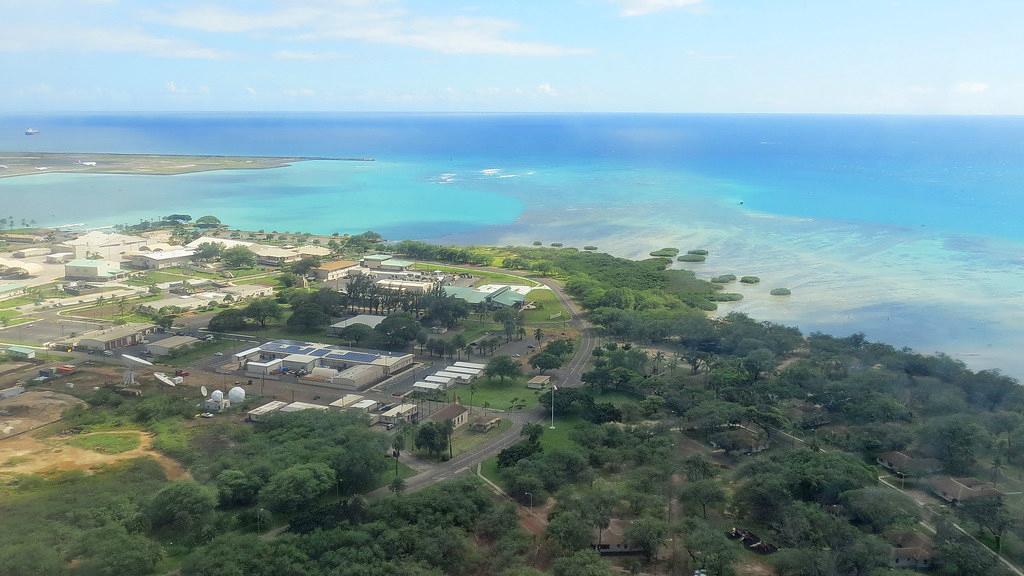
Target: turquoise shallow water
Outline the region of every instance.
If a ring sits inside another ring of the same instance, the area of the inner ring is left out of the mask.
[[[172,176],[82,174],[45,174],[0,180],[0,196],[21,199],[15,208],[18,219],[27,218],[49,225],[83,222],[93,225],[109,225],[160,217],[172,212],[185,212],[195,215],[214,214],[235,226],[279,231],[354,232],[374,229],[394,237],[436,235],[514,221],[522,208],[521,202],[512,196],[478,193],[463,187],[439,185],[434,175],[422,166],[410,163],[335,161],[307,161],[276,169],[207,172]]]
[[[172,176],[37,175],[0,180],[0,194],[10,215],[51,224],[77,222],[106,225],[179,212],[216,214],[233,226],[280,231],[357,232],[372,228],[391,238],[419,238],[451,242],[592,244],[616,254],[638,258],[659,247],[710,248],[713,257],[695,269],[704,277],[722,273],[757,274],[765,280],[760,287],[738,287],[746,299],[723,308],[839,335],[861,330],[870,337],[927,351],[944,350],[978,368],[999,368],[1024,377],[1024,255],[1024,119],[776,116],[242,115],[0,117],[0,149],[245,155],[375,157],[377,162],[303,162],[288,168]],[[766,292],[777,285],[794,289],[791,299],[770,298]],[[21,133],[26,125],[41,129],[28,141]]]

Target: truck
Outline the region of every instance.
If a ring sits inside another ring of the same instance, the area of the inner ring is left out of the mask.
[[[67,364],[61,365],[56,368],[57,374],[70,374],[75,372],[76,368],[74,365]]]

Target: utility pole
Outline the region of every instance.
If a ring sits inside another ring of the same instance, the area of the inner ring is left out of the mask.
[[[554,420],[555,408],[555,398],[554,394],[557,389],[557,385],[552,384],[551,395],[551,420],[550,429],[553,430],[555,429]]]

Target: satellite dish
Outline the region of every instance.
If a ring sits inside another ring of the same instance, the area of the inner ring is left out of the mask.
[[[128,362],[148,366],[154,365],[150,362],[141,358],[131,355],[123,354],[120,356]]]
[[[214,390],[210,397],[213,400],[218,402],[224,399],[224,394],[222,391],[218,390]]]
[[[208,395],[208,391],[204,384],[202,387],[201,385],[201,393],[204,398],[206,398]]]

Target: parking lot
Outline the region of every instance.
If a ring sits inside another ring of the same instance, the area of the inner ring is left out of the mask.
[[[0,339],[10,339],[14,341],[37,346],[42,346],[48,343],[75,336],[91,330],[101,328],[107,324],[53,316],[42,318],[34,322],[13,326],[6,329],[1,333]]]

